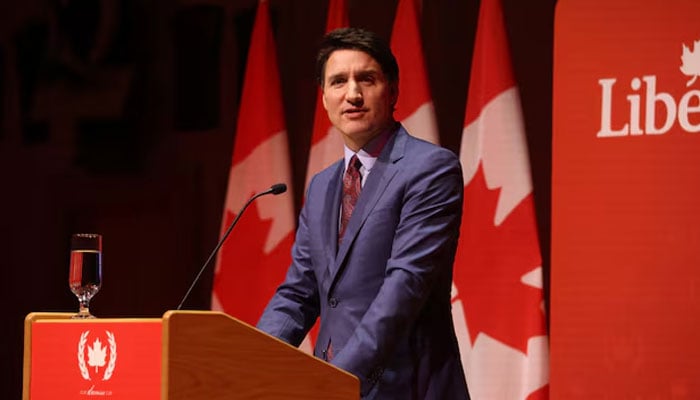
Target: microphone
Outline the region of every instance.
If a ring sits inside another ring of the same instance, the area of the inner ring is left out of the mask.
[[[227,229],[201,268],[178,306],[175,310],[180,310],[203,273],[220,248],[223,244],[245,210],[253,201],[259,197],[270,194],[277,195],[286,192],[287,188],[286,184],[282,183],[278,183],[273,185],[265,191],[258,193],[253,196],[246,202]]]

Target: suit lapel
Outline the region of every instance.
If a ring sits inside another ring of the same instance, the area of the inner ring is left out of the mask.
[[[324,206],[325,214],[321,220],[324,221],[330,221],[324,225],[323,237],[327,239],[325,248],[329,262],[335,259],[338,246],[338,230],[340,206],[342,193],[342,177],[344,166],[342,159],[338,165],[328,185],[329,190],[326,195],[326,200]]]
[[[385,146],[373,167],[366,181],[345,232],[343,240],[339,247],[335,260],[329,269],[329,278],[334,281],[357,235],[370,213],[398,170],[396,162],[403,157],[407,134],[402,126],[395,135]],[[336,209],[339,209],[340,196],[338,196],[338,205]],[[337,236],[337,217],[335,222]]]

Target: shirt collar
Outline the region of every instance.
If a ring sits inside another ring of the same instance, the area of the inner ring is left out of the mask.
[[[398,123],[396,123],[379,135],[374,138],[356,153],[344,145],[344,165],[346,170],[352,156],[356,154],[362,165],[362,170],[369,172],[372,168],[382,150],[386,144],[398,127]]]

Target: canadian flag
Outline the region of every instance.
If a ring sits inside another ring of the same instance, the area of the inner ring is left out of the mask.
[[[419,14],[420,0],[399,0],[394,22],[391,40],[391,47],[400,67],[399,94],[399,99],[396,106],[395,116],[397,120],[401,122],[411,134],[436,144],[440,143],[434,109],[431,96],[423,54],[422,41],[419,26]]]
[[[221,229],[223,233],[249,198],[256,193],[267,189],[274,183],[285,183],[292,194],[287,132],[285,126],[275,44],[270,24],[268,0],[261,0],[258,6],[247,62],[241,102],[239,111],[232,159]],[[295,225],[294,218],[293,197],[289,194],[278,196],[265,196],[255,200],[241,218],[218,254],[215,273],[212,298],[212,309],[221,310],[250,324],[256,324],[267,303],[282,280],[291,261],[290,255]]]
[[[341,135],[339,131],[331,125],[326,111],[323,106],[321,90],[319,90],[317,96],[313,127],[312,136],[305,183],[305,189],[314,175],[338,160],[343,157],[343,143]],[[326,27],[326,33],[336,29],[349,26],[347,8],[347,0],[329,0],[329,6]]]
[[[519,95],[512,69],[500,0],[481,0],[460,155],[465,183],[463,216],[460,241],[454,269],[453,312],[469,389],[474,400],[548,399],[549,356],[543,297],[543,280],[527,147]]]

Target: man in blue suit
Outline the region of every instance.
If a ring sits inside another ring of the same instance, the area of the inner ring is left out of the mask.
[[[359,377],[362,399],[469,399],[451,314],[451,288],[453,263],[459,234],[463,196],[462,172],[457,157],[450,151],[413,137],[392,117],[398,94],[398,66],[390,48],[373,33],[356,28],[344,28],[329,33],[324,39],[317,60],[317,76],[323,92],[323,104],[333,125],[342,133],[346,157],[319,173],[311,180],[300,217],[292,254],[293,260],[285,279],[272,298],[258,324],[258,328],[297,347],[320,315],[320,327],[314,354]]]

